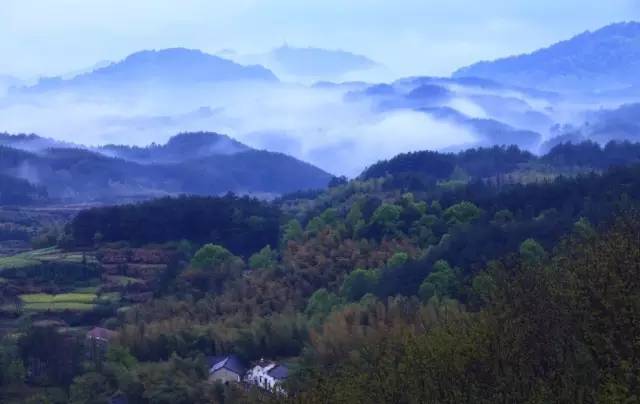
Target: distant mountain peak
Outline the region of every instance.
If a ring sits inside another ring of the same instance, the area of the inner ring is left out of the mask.
[[[227,59],[217,56],[208,54],[196,49],[178,48],[155,50],[144,50],[131,54],[122,60],[79,75],[67,80],[59,77],[41,79],[39,83],[30,90],[46,90],[71,87],[85,87],[100,86],[113,87],[151,82],[156,84],[177,85],[208,83],[245,80],[256,81],[277,81],[276,76],[268,69],[260,65],[244,66]]]
[[[143,50],[130,54],[122,62],[138,62],[142,61],[149,62],[154,62],[166,60],[193,61],[205,59],[209,56],[221,60],[222,58],[212,55],[208,55],[197,49],[191,49],[179,47],[172,48]]]
[[[205,158],[203,157],[234,155],[238,153],[252,150],[250,147],[228,136],[212,132],[183,132],[172,137],[163,145],[153,144],[146,147],[142,147],[115,145],[107,145],[97,149],[103,153],[112,156],[116,156],[130,161],[149,163],[159,163],[178,162],[186,159]]]
[[[238,152],[250,150],[249,147],[234,139],[226,135],[219,134],[214,132],[184,132],[171,137],[166,144],[166,148],[171,148],[179,152],[198,152],[204,149],[208,149],[204,152],[208,155],[213,154],[234,154]]]
[[[339,76],[350,72],[366,70],[379,66],[376,62],[365,56],[342,50],[331,50],[314,47],[296,47],[286,43],[281,46],[272,50],[268,55],[271,60],[281,69],[288,74],[293,74],[299,76],[319,77],[332,76]]]
[[[640,83],[640,77],[637,73],[640,68],[640,22],[622,22],[609,25],[594,31],[587,31],[568,39],[531,53],[512,56],[491,61],[483,61],[460,69],[452,75],[457,78],[464,77],[474,77],[493,80],[508,84],[557,91],[603,91],[628,87]]]
[[[121,76],[134,79],[156,78],[165,79],[176,79],[202,81],[218,81],[251,79],[273,81],[277,79],[274,74],[262,66],[243,66],[218,56],[208,54],[196,49],[178,48],[169,48],[158,50],[144,50],[131,54],[121,62],[109,65],[92,73],[98,75],[110,75]]]
[[[330,54],[343,56],[347,56],[366,64],[377,64],[373,61],[365,56],[354,53],[340,49],[327,49],[318,47],[310,46],[301,46],[303,47],[292,46],[286,42],[279,47],[273,49],[272,52],[298,52],[302,53],[307,52],[310,56],[314,53],[323,54]]]

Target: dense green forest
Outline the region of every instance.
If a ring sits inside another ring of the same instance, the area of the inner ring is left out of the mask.
[[[112,145],[91,149],[35,136],[18,136],[0,135],[0,197],[4,204],[26,204],[94,202],[121,203],[171,195],[219,195],[229,192],[275,197],[296,198],[301,190],[307,192],[341,184],[343,180],[284,154],[252,149],[225,136],[212,133],[184,133],[172,137],[166,144],[134,147]],[[514,146],[470,149],[456,153],[446,153],[423,151],[404,154],[369,166],[357,179],[364,181],[391,176],[392,181],[384,181],[388,190],[399,189],[413,192],[436,188],[450,188],[472,181],[482,180],[496,184],[533,182],[553,178],[559,175],[572,176],[582,172],[601,171],[611,167],[640,163],[640,145],[627,142],[610,142],[603,146],[587,141],[579,144],[558,144],[543,156],[537,156]]]
[[[379,162],[366,169],[360,177],[365,180],[391,174],[395,176],[414,176],[436,180],[447,179],[453,175],[458,177],[467,176],[474,178],[483,178],[509,174],[524,169],[549,167],[556,171],[582,167],[590,169],[601,169],[640,162],[640,147],[639,143],[612,141],[602,146],[590,140],[575,144],[569,143],[558,144],[543,156],[536,156],[515,146],[470,149],[454,154],[446,154],[429,151],[413,152],[399,155],[389,160]]]
[[[363,299],[331,313],[312,341],[315,350],[307,360],[308,367],[296,382],[299,390],[289,401],[304,403],[368,403],[372,402],[421,403],[617,403],[636,402],[638,394],[637,342],[635,336],[638,331],[638,278],[640,222],[636,213],[628,213],[600,232],[578,225],[550,255],[538,247],[522,244],[519,253],[491,263],[468,284],[469,296],[478,302],[478,309],[461,306],[460,301],[451,299],[451,285],[447,277],[438,276],[430,289],[437,292],[426,302],[404,297],[393,297],[386,300]],[[353,343],[353,334],[361,338]]]
[[[326,190],[291,193],[271,202],[236,196],[162,198],[148,202],[83,210],[63,227],[48,230],[41,249],[0,260],[0,292],[13,324],[0,343],[0,398],[7,402],[100,403],[124,397],[131,403],[291,402],[310,403],[513,403],[616,403],[637,401],[640,377],[637,342],[640,291],[637,284],[640,265],[640,165],[633,165],[640,155],[640,145],[611,143],[603,147],[588,143],[558,146],[541,158],[513,147],[470,150],[456,154],[415,152],[373,165],[355,180],[334,179]],[[265,393],[259,389],[208,382],[209,357],[232,353],[247,364],[265,358],[285,362],[292,373],[285,383],[287,395]],[[103,353],[87,355],[86,327],[106,327],[118,334]],[[38,310],[50,296],[61,296],[43,312]],[[80,301],[91,293],[91,307]]]
[[[0,174],[0,205],[23,205],[39,203],[47,199],[47,193],[45,188],[36,186],[25,180]]]
[[[69,236],[65,241],[70,244],[82,246],[93,245],[97,238],[105,242],[124,241],[139,245],[186,239],[199,244],[209,242],[224,245],[236,254],[247,256],[265,246],[277,244],[281,212],[275,207],[251,198],[229,195],[224,197],[192,197],[164,198],[136,204],[94,208],[80,212],[69,225]]]

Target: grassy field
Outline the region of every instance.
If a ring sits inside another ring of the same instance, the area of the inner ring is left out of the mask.
[[[10,257],[0,257],[0,271],[4,269],[11,269],[15,268],[17,269],[39,264],[40,262],[39,260],[26,256],[22,254]]]
[[[31,251],[8,257],[0,257],[0,272],[4,269],[17,269],[35,265],[45,262],[80,263],[84,261],[90,264],[97,262],[94,256],[88,255],[84,255],[80,253],[68,252],[64,252],[54,247]]]
[[[49,303],[81,303],[85,304],[90,303],[94,303],[98,298],[95,293],[66,293],[64,294],[53,295],[47,294],[25,294],[20,296],[24,303],[40,303],[44,304]]]
[[[66,293],[57,295],[43,294],[26,294],[19,296],[24,304],[23,309],[26,311],[33,311],[37,312],[46,311],[63,311],[67,310],[74,311],[89,311],[95,308],[100,299],[95,293]]]
[[[75,311],[89,311],[101,305],[112,304],[116,304],[120,302],[121,294],[117,292],[105,293],[99,295],[95,293],[95,288],[81,288],[72,293],[66,293],[54,295],[42,293],[34,294],[24,294],[19,296],[22,303],[22,309],[26,312],[46,312]],[[16,306],[12,304],[5,304],[0,309],[0,311],[11,312],[15,311]]]
[[[0,282],[15,282],[18,291],[23,290],[17,302],[5,302],[0,308],[0,312],[15,314],[21,312],[28,314],[68,311],[84,312],[99,308],[106,308],[119,305],[122,299],[121,294],[117,292],[107,293],[99,293],[105,285],[105,279],[101,278],[99,263],[94,255],[80,252],[68,252],[52,247],[22,253],[7,257],[0,257]],[[142,281],[138,279],[121,276],[116,276],[108,280],[109,286],[124,286]],[[52,285],[57,285],[62,293],[54,294],[33,292],[52,292]],[[91,264],[87,266],[79,265],[83,263]],[[33,273],[33,278],[28,277]]]

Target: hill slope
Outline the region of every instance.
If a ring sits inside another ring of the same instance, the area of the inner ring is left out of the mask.
[[[133,161],[144,163],[173,163],[182,161],[186,159],[194,159],[208,157],[214,155],[232,155],[241,152],[251,150],[249,147],[227,136],[208,132],[201,132],[197,133],[182,133],[171,138],[166,144],[162,145],[153,144],[146,147],[142,147],[118,145],[107,145],[97,149],[100,153]]]
[[[45,187],[51,197],[68,201],[118,201],[128,199],[144,199],[160,195],[183,194],[216,195],[228,192],[273,195],[304,189],[324,188],[333,176],[316,167],[287,155],[252,149],[223,135],[207,133],[180,134],[173,138],[165,145],[153,145],[146,148],[132,148],[124,146],[110,146],[93,150],[82,148],[53,148],[41,150],[36,153],[0,145],[0,174],[22,179]]]
[[[516,85],[555,90],[588,91],[605,90],[628,87],[640,82],[637,72],[640,67],[640,23],[630,22],[613,24],[592,32],[586,32],[567,40],[529,54],[514,56],[492,61],[484,61],[462,68],[454,73],[453,77],[478,77]]]

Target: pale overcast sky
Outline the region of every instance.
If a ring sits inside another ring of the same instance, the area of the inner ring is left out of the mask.
[[[180,46],[214,52],[228,47],[242,53],[259,53],[286,42],[292,45],[342,49],[364,54],[382,63],[397,76],[415,74],[446,75],[457,68],[475,61],[533,50],[589,29],[595,29],[612,22],[640,20],[640,0],[275,0],[0,0],[0,73],[28,77],[41,74],[57,74],[87,67],[101,60],[118,60],[137,50]]]

